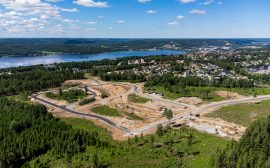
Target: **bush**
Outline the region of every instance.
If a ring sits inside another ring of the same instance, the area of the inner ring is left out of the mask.
[[[84,99],[78,104],[81,106],[88,104],[95,101],[96,100],[93,96],[93,98]]]

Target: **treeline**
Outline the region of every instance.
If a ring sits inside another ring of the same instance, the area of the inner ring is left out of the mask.
[[[270,131],[269,133],[270,125],[270,117],[258,120],[254,122],[246,131],[244,135],[239,142],[230,142],[224,150],[219,149],[213,157],[212,164],[213,168],[270,168],[270,161],[269,157],[270,155]]]
[[[203,86],[221,87],[230,88],[248,88],[255,87],[253,81],[245,80],[234,80],[227,78],[221,78],[220,80],[216,80],[210,81],[197,77],[179,77],[173,76],[175,75],[170,73],[162,76],[154,76],[147,80],[146,84],[145,82],[145,87],[162,86],[166,89],[172,92],[178,92],[179,89],[182,89],[188,86],[196,86],[194,87]]]
[[[124,73],[104,73],[100,74],[100,78],[105,81],[114,81],[131,82],[142,82],[146,81],[146,76],[142,74],[137,75],[132,72],[126,72]]]
[[[37,67],[29,70],[25,70],[21,72],[20,71],[16,71],[15,70],[13,74],[4,74],[0,75],[0,95],[13,95],[18,94],[22,92],[32,92],[39,91],[43,89],[60,86],[65,80],[78,79],[82,79],[84,74],[79,72],[74,73],[70,70],[64,70],[60,71],[52,70],[48,70],[44,68]]]
[[[15,167],[19,167],[33,158],[45,153],[50,150],[56,155],[60,157],[66,156],[71,159],[74,154],[84,151],[86,145],[90,146],[105,147],[109,144],[100,141],[96,132],[91,133],[80,130],[75,130],[63,122],[56,119],[49,113],[47,112],[45,107],[41,105],[36,105],[17,102],[9,100],[5,98],[0,98],[0,167],[6,168]]]
[[[214,39],[166,39],[31,39],[0,39],[0,55],[42,55],[56,52],[65,53],[87,54],[91,54],[105,52],[125,51],[130,49],[133,50],[139,50],[155,48],[160,48],[162,49],[164,45],[171,43],[178,43],[179,46],[184,49],[196,47],[208,46],[223,46],[227,43],[225,41]],[[230,40],[226,40],[233,44],[235,43]]]

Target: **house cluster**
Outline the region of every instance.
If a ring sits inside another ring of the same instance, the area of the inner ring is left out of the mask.
[[[5,75],[10,75],[14,74],[10,71],[8,72],[4,72],[0,73],[0,76]]]
[[[145,64],[146,63],[144,59],[142,57],[141,59],[137,59],[133,60],[132,58],[132,60],[128,60],[128,65],[137,64]]]
[[[257,67],[253,67],[249,68],[249,72],[251,73],[260,74],[270,74],[270,66],[268,65],[264,65]]]

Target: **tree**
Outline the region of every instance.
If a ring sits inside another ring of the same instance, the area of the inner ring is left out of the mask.
[[[136,144],[137,143],[139,142],[138,137],[136,134],[134,138]]]
[[[256,98],[257,96],[257,92],[255,90],[253,93],[253,98]]]
[[[194,138],[192,133],[189,133],[188,138],[188,147],[191,147],[193,143],[193,138]]]
[[[165,108],[163,115],[170,121],[173,117],[173,113],[171,109],[169,109]]]
[[[59,90],[59,95],[62,96],[63,94],[63,92],[61,88]]]
[[[155,141],[155,139],[154,135],[151,135],[150,138],[150,144],[152,147]]]
[[[94,154],[92,159],[93,163],[93,167],[95,168],[99,168],[99,159],[97,154]]]
[[[160,123],[157,127],[157,132],[156,133],[159,137],[163,136],[164,133],[163,128],[161,124]]]

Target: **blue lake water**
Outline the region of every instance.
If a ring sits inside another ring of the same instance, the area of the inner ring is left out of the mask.
[[[162,55],[173,55],[184,54],[185,52],[186,51],[166,50],[148,50],[146,51],[124,51],[118,52],[102,53],[98,54],[80,55],[75,54],[61,55],[40,56],[31,57],[29,56],[12,56],[0,57],[0,68],[5,68],[22,66],[26,66],[42,64],[47,64],[65,62],[78,62],[96,60],[108,59],[112,59],[124,57],[137,56],[141,56]]]

